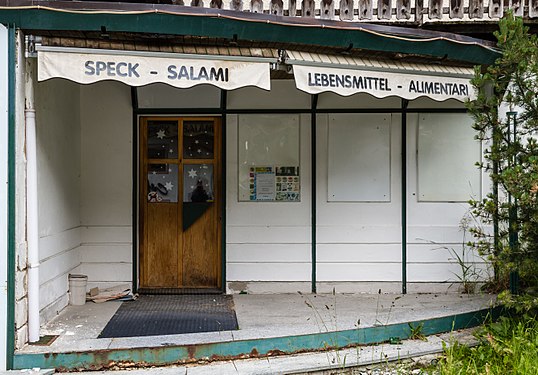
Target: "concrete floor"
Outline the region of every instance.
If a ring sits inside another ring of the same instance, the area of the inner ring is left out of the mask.
[[[98,339],[98,335],[122,303],[113,301],[97,304],[90,302],[83,306],[68,306],[56,318],[41,329],[41,335],[60,335],[50,346],[27,345],[16,353],[53,353],[107,349],[154,347],[176,345],[197,344],[306,334],[367,327],[427,319],[474,311],[492,306],[496,300],[495,296],[487,295],[429,294],[405,295],[383,294],[376,295],[356,294],[338,294],[334,295],[320,294],[280,294],[276,295],[234,295],[234,302],[240,330],[231,331],[124,338],[114,338]]]

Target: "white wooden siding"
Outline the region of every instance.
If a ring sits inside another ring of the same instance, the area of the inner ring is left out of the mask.
[[[80,93],[78,85],[64,80],[53,80],[36,84],[36,102],[39,217],[40,277],[40,303],[41,317],[45,322],[56,315],[67,304],[68,274],[77,271],[80,264],[79,248],[80,244]]]
[[[461,220],[469,211],[469,205],[465,202],[422,202],[418,200],[418,189],[417,152],[417,131],[419,115],[410,113],[408,119],[407,142],[408,174],[408,196],[407,200],[408,210],[407,218],[408,230],[408,269],[407,276],[409,282],[457,282],[461,274],[461,267],[457,264],[457,260],[449,249],[454,249],[461,257],[464,238],[464,233],[460,227]],[[484,260],[467,250],[468,261],[476,261],[476,272],[485,275],[485,271],[480,271],[486,268]],[[420,105],[425,106],[430,106],[432,102],[422,99]],[[471,190],[480,192],[481,186],[472,186]],[[480,160],[468,160],[467,162],[471,165]],[[467,232],[465,240],[470,240],[471,236]],[[462,113],[456,116],[467,116]],[[462,104],[458,104],[461,109]],[[477,148],[481,147],[477,143]]]
[[[311,279],[311,229],[310,148],[310,115],[302,114],[300,118],[300,168],[301,202],[238,202],[238,131],[239,115],[227,115],[227,161],[226,170],[227,174],[226,241],[226,278],[229,283],[240,281],[279,282],[305,282]],[[272,81],[272,92],[249,88],[228,92],[228,105],[233,108],[273,109],[278,108],[310,108],[310,97],[295,89],[292,81]]]
[[[132,112],[130,88],[118,83],[105,82],[87,86],[81,86],[81,101],[82,137],[81,151],[82,155],[81,178],[82,182],[81,197],[81,273],[88,275],[88,287],[98,286],[103,287],[131,282],[132,278],[132,140]]]
[[[401,220],[400,177],[401,173],[400,142],[400,126],[401,116],[396,114],[388,114],[390,126],[390,201],[384,202],[327,202],[328,170],[327,160],[328,156],[327,141],[330,114],[326,115],[319,114],[317,121],[317,221],[318,225],[317,242],[317,279],[322,282],[329,281],[401,281]],[[351,114],[347,116],[360,126],[361,120],[369,120],[371,115]]]

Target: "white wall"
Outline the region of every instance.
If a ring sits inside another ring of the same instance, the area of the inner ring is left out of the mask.
[[[238,115],[228,115],[226,124],[227,130],[227,184],[226,273],[229,291],[234,292],[246,291],[255,292],[283,292],[310,291],[311,265],[311,193],[310,182],[311,178],[310,149],[310,115],[302,114],[300,118],[300,168],[301,202],[238,202]],[[292,81],[273,81],[271,93],[253,87],[228,92],[228,106],[232,108],[309,108],[310,104],[309,96],[295,89]]]
[[[317,114],[317,270],[318,292],[330,292],[334,286],[340,292],[401,292],[402,275],[401,120],[401,114],[387,114],[390,131],[390,153],[386,165],[389,181],[383,178],[383,183],[388,185],[390,197],[373,201],[339,202],[328,196],[328,169],[330,124],[335,121],[348,125],[375,121],[375,116],[364,114],[349,114],[345,115]],[[265,202],[239,202],[237,189],[238,181],[238,115],[229,115],[227,120],[227,278],[229,291],[235,292],[243,290],[252,292],[291,291],[310,288],[310,176],[310,119],[308,115],[301,115],[301,193],[303,198],[300,205]],[[409,114],[407,142],[408,197],[408,261],[407,268],[408,290],[412,292],[432,292],[447,291],[462,271],[453,254],[462,255],[461,243],[463,234],[458,225],[468,208],[467,203],[437,202],[418,202],[416,198],[417,170],[417,115]],[[284,81],[272,81],[272,93],[253,88],[229,92],[228,105],[232,109],[252,108],[261,109],[294,108],[308,108],[308,98]],[[399,98],[375,99],[365,94],[344,98],[331,94],[324,94],[319,97],[318,108],[376,108],[380,110],[401,107]],[[410,107],[431,108],[462,108],[462,103],[451,101],[440,103],[418,98]],[[467,261],[477,261],[477,271],[485,267],[481,260],[467,254]],[[349,150],[340,150],[342,155],[356,151],[348,144]],[[456,253],[452,253],[439,247],[453,248]],[[352,191],[350,196],[361,196]],[[356,140],[357,148],[362,140]],[[477,160],[468,160],[472,165]]]
[[[51,319],[68,303],[68,274],[79,272],[80,260],[79,250],[80,242],[80,92],[79,85],[65,80],[57,79],[39,83],[35,87],[38,177],[40,282],[40,308],[43,323]]]
[[[26,343],[28,338],[27,319],[27,291],[26,287],[27,277],[27,253],[26,230],[26,162],[25,147],[26,143],[25,134],[25,121],[24,117],[25,103],[25,95],[26,67],[24,52],[24,36],[21,32],[17,32],[17,43],[15,72],[16,76],[15,111],[15,184],[16,188],[15,195],[15,247],[16,257],[15,262],[16,266],[15,293],[15,313],[16,347],[20,348]]]
[[[408,173],[408,213],[407,217],[408,223],[408,282],[444,282],[448,285],[460,280],[462,270],[457,260],[459,256],[462,260],[465,252],[465,261],[477,263],[471,269],[470,281],[475,278],[487,276],[485,261],[470,249],[462,247],[464,243],[473,239],[468,228],[464,229],[463,220],[466,216],[470,221],[469,226],[477,225],[469,217],[470,207],[467,201],[472,198],[479,199],[486,194],[489,184],[485,183],[484,176],[474,164],[480,161],[481,153],[480,143],[473,138],[474,132],[471,128],[472,121],[468,119],[466,114],[409,114],[408,121],[407,143]],[[435,163],[434,168],[443,170],[443,176],[429,177],[430,182],[425,182],[429,172],[418,159],[424,154],[418,151],[419,123],[432,120],[439,125],[458,130],[458,134],[466,134],[465,139],[459,139],[457,134],[446,132],[442,142],[436,142],[436,155],[429,158],[428,163]],[[435,191],[434,196],[425,198],[420,191],[420,187],[430,183],[429,190]],[[458,162],[458,169],[443,167],[442,164]],[[457,186],[447,190],[447,179]],[[465,160],[457,160],[461,155],[466,155]],[[457,200],[452,198],[459,196]]]
[[[401,133],[400,128],[401,116],[396,114],[384,114],[390,125],[390,165],[385,166],[390,176],[389,181],[377,181],[381,184],[389,183],[390,198],[383,202],[328,202],[328,145],[330,114],[319,114],[317,121],[317,261],[317,279],[321,282],[346,282],[355,281],[396,282],[401,281],[401,208],[400,186],[401,176],[401,160],[400,153]],[[359,126],[377,118],[378,116],[359,114],[347,115],[347,121]],[[376,284],[370,292],[377,291],[381,284]],[[351,154],[351,148],[341,152]],[[384,186],[379,186],[380,190],[384,190]],[[333,181],[334,185],[341,182]]]
[[[97,286],[103,287],[131,282],[132,276],[132,141],[132,110],[130,88],[122,84],[113,82],[102,82],[95,84],[81,87],[81,210],[81,272],[88,276],[88,287]]]
[[[8,279],[8,237],[7,233],[9,224],[8,217],[8,105],[9,101],[8,82],[8,29],[0,23],[0,224],[0,323],[0,355],[0,371],[6,370],[7,319],[8,299],[7,301]]]

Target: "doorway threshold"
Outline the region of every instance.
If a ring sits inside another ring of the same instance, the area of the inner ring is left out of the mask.
[[[223,290],[216,288],[139,288],[138,291],[139,294],[150,295],[219,295],[223,294]]]

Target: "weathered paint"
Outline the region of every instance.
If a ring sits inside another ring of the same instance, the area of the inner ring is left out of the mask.
[[[501,313],[501,308],[497,307],[493,309],[487,309],[444,317],[420,321],[331,332],[303,335],[201,344],[197,345],[173,346],[145,348],[116,349],[82,352],[49,353],[41,354],[15,354],[15,369],[34,368],[55,368],[59,370],[73,370],[78,369],[95,370],[113,367],[126,367],[161,366],[193,362],[200,360],[219,360],[239,358],[262,357],[360,345],[365,345],[386,342],[392,337],[403,339],[409,338],[411,334],[411,327],[416,327],[422,325],[422,334],[429,335],[477,326],[481,324],[488,318],[496,319]]]
[[[9,35],[8,28],[0,24],[0,224],[0,322],[7,322],[8,298],[7,294],[8,286],[8,226],[8,160],[9,156],[8,149],[8,105],[9,101],[8,79],[9,81],[8,72],[9,61],[8,50],[8,39]],[[0,353],[6,353],[7,333],[7,324],[0,324]],[[0,371],[6,370],[6,357],[2,355],[0,358]]]
[[[42,30],[65,30],[98,31],[105,27],[108,32],[160,33],[174,35],[190,35],[223,38],[257,41],[287,43],[343,48],[352,47],[358,49],[396,53],[408,53],[482,64],[489,64],[499,57],[498,52],[477,43],[462,43],[445,37],[423,39],[410,37],[393,37],[380,31],[372,32],[362,27],[352,28],[339,28],[339,26],[286,24],[268,19],[247,20],[227,16],[222,10],[217,14],[171,14],[154,11],[147,13],[133,14],[77,12],[63,12],[42,8],[19,9],[15,8],[3,8],[0,12],[0,22],[15,22],[21,29]]]

